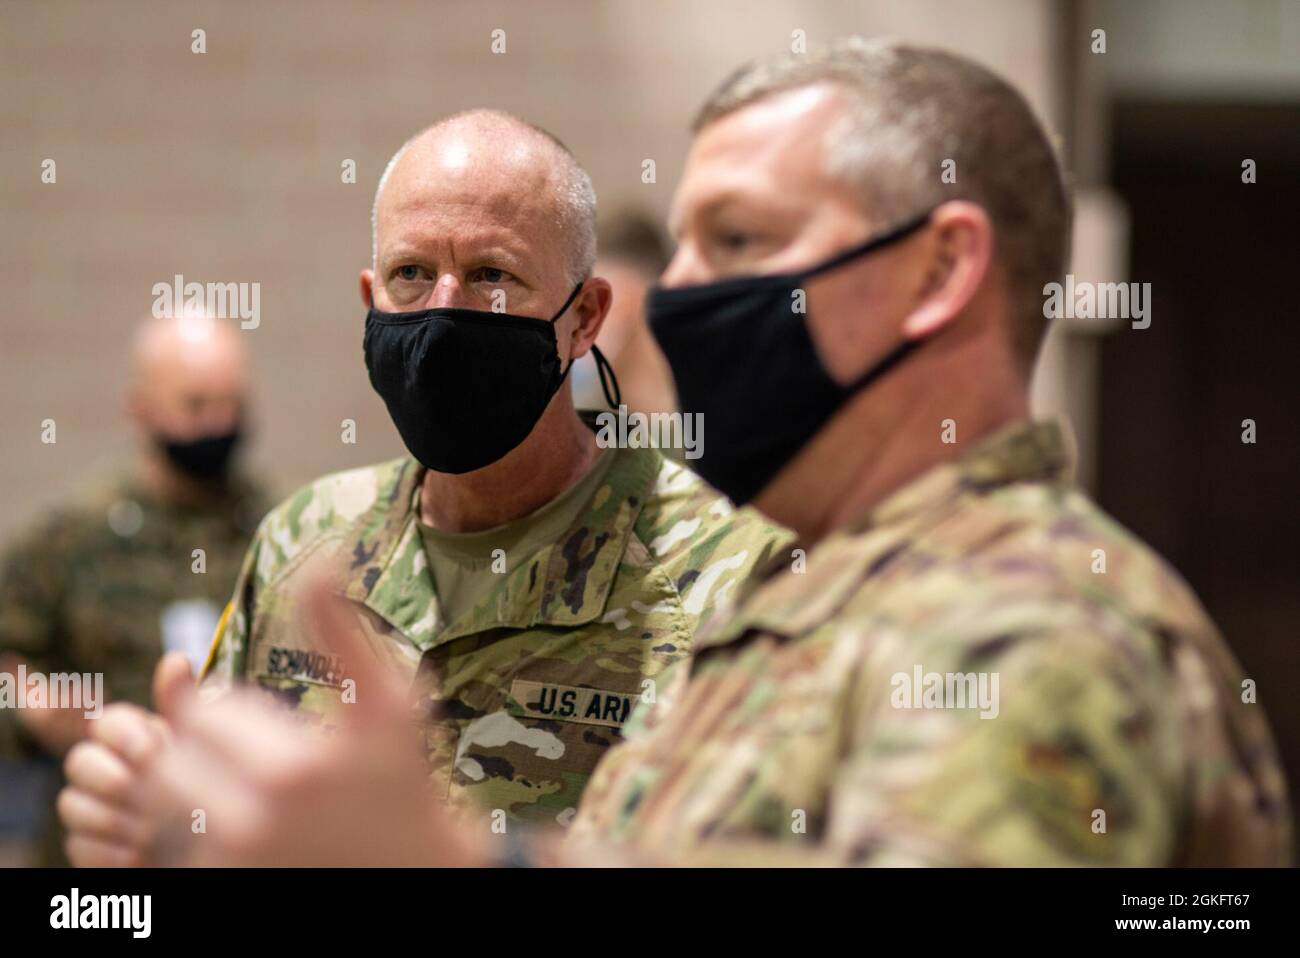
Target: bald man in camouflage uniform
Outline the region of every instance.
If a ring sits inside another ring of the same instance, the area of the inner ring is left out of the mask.
[[[298,599],[323,577],[344,597],[371,650],[419,694],[414,710],[436,798],[454,809],[479,809],[513,820],[568,824],[594,764],[619,737],[634,703],[653,700],[660,671],[688,654],[695,629],[712,608],[790,538],[751,510],[738,511],[689,471],[652,448],[614,448],[601,442],[595,420],[576,413],[566,379],[571,362],[590,348],[610,304],[610,283],[594,275],[594,192],[574,157],[550,135],[504,113],[474,111],[449,118],[408,141],[385,170],[376,193],[374,263],[362,273],[367,368],[412,456],[323,478],[300,491],[265,518],[250,549],[201,678],[201,695],[215,698],[236,682],[265,690],[300,715],[332,728],[358,690],[348,684],[349,665],[324,652]],[[100,811],[115,803],[102,769],[121,759],[94,744],[68,757],[70,787],[61,806],[71,830],[70,855],[79,865],[149,861],[128,835],[105,838]]]
[[[687,654],[700,617],[766,559],[786,534],[751,511],[735,512],[724,497],[652,448],[599,448],[582,477],[534,510],[483,530],[441,530],[428,521],[439,489],[460,477],[434,476],[413,457],[313,483],[267,518],[250,551],[204,684],[219,689],[227,676],[251,680],[303,712],[328,716],[346,690],[343,665],[314,652],[310,624],[295,608],[295,592],[313,569],[346,568],[337,578],[373,648],[414,682],[435,791],[456,806],[503,811],[513,819],[568,823],[594,764],[618,738],[635,702],[653,699],[658,672]],[[524,169],[577,166],[543,134],[503,114],[482,112],[454,118],[421,135],[399,153],[377,192],[377,287],[388,272],[386,248],[420,242],[430,228],[413,216],[458,194],[450,173],[466,151],[479,158],[471,177],[493,184],[495,169],[511,170],[502,187],[513,194],[530,188],[514,160],[494,161],[502,142],[533,147]],[[445,225],[458,260],[477,261],[477,218],[457,206]],[[595,439],[592,415],[577,418],[566,390],[552,401],[552,411],[581,435],[575,462]],[[502,212],[512,233],[533,239],[530,207],[516,202]],[[408,283],[398,266],[389,296],[426,295],[420,279]],[[549,236],[555,201],[545,200],[543,228]],[[527,455],[541,463],[551,451],[529,446]],[[466,270],[462,284],[475,296],[474,272]],[[466,415],[430,407],[428,417]],[[483,284],[495,291],[509,285],[501,279]],[[424,186],[431,173],[443,178],[439,186]],[[599,290],[601,278],[583,286]]]
[[[442,530],[429,521],[441,488],[456,496],[459,476],[434,475],[414,457],[319,480],[268,516],[247,559],[203,685],[218,690],[234,678],[252,681],[304,713],[328,716],[347,692],[346,665],[320,653],[295,598],[314,570],[334,577],[376,652],[412,680],[435,792],[456,806],[504,811],[510,818],[568,823],[595,762],[616,741],[634,703],[655,696],[655,679],[666,666],[686,656],[700,618],[771,554],[785,534],[750,510],[739,512],[690,472],[649,448],[600,448],[580,478],[535,509],[483,530]],[[532,190],[526,178],[539,167],[575,171],[573,158],[538,131],[500,114],[481,112],[450,119],[404,147],[382,180],[376,204],[377,258],[372,291],[387,278],[391,298],[441,296],[436,284],[403,273],[409,251],[389,267],[387,247],[444,242],[417,214],[437,214],[458,193],[454,175],[466,153],[474,156],[475,200],[482,202],[499,168],[510,171],[501,189],[513,197]],[[524,454],[540,464],[552,453],[533,442],[553,418],[579,434],[573,465],[580,465],[597,425],[590,414],[577,418],[568,392],[561,392],[531,436],[504,461],[531,476]],[[473,243],[481,229],[477,215],[455,205],[444,224],[456,256],[436,266],[450,274],[465,260],[461,286],[471,301],[477,294],[474,262],[494,262]],[[539,224],[529,222],[532,206],[515,199],[501,211],[510,232],[533,243],[531,266],[544,276],[540,243],[561,216],[548,198]],[[429,407],[421,412],[431,420],[460,413]],[[494,267],[490,291],[510,286]],[[585,293],[608,285],[597,278],[581,285]],[[532,152],[517,169],[517,151],[522,143]],[[490,356],[478,374],[492,380]]]

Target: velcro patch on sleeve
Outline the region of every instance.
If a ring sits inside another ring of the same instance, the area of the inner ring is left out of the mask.
[[[621,728],[626,721],[636,701],[635,694],[585,687],[578,687],[518,679],[512,682],[510,693],[524,715],[529,717]]]

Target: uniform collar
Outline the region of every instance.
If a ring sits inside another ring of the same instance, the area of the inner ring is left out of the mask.
[[[1014,483],[1069,484],[1073,479],[1074,443],[1068,425],[1060,419],[1035,423],[1023,422],[1004,428],[978,443],[968,454],[935,467],[898,489],[861,518],[834,532],[808,553],[805,575],[792,574],[789,556],[779,556],[738,604],[736,615],[714,618],[720,626],[695,639],[695,649],[725,645],[754,629],[790,637],[821,625],[845,605],[864,580],[928,528],[973,496],[980,496]],[[807,576],[816,576],[817,588],[809,590]]]
[[[424,650],[463,636],[496,628],[571,627],[592,621],[601,616],[637,519],[662,465],[662,456],[653,449],[617,449],[606,476],[575,520],[555,542],[546,544],[516,566],[475,609],[452,622],[443,622],[418,527],[416,505],[425,470],[414,458],[403,463],[391,488],[381,491],[374,505],[351,526],[345,544],[350,553],[344,594],[366,606]]]

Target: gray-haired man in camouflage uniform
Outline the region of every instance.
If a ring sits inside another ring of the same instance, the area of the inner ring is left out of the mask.
[[[1026,383],[1045,328],[1043,296],[1065,267],[1071,205],[1050,142],[1019,94],[985,68],[944,51],[849,39],[814,54],[763,61],[735,73],[702,108],[675,210],[678,250],[647,313],[674,371],[683,407],[708,411],[745,390],[745,374],[703,375],[694,352],[806,326],[822,357],[803,366],[762,357],[778,386],[806,376],[844,386],[827,405],[790,412],[791,443],[769,461],[726,443],[760,408],[710,420],[717,459],[700,469],[722,489],[749,488],[760,511],[797,530],[809,548],[803,575],[777,563],[736,594],[736,608],[698,640],[693,661],[676,666],[593,780],[560,860],[889,865],[1273,865],[1290,859],[1290,815],[1281,767],[1257,693],[1189,588],[1162,559],[1090,502],[1071,480],[1072,441],[1062,423],[1030,421]],[[754,283],[781,285],[788,272],[808,297],[807,316],[744,310]],[[736,168],[744,167],[747,187],[735,194]],[[734,223],[767,223],[751,233]]]
[[[299,588],[321,575],[333,578],[375,653],[416,684],[417,713],[437,797],[522,820],[567,824],[595,762],[615,742],[634,704],[654,698],[654,677],[685,654],[701,619],[787,537],[751,511],[738,511],[689,471],[650,448],[601,448],[589,420],[575,412],[565,376],[573,359],[588,352],[610,305],[610,283],[593,277],[595,200],[588,177],[565,148],[545,132],[501,113],[478,111],[447,118],[406,143],[381,177],[374,210],[374,264],[359,280],[368,316],[365,346],[369,373],[414,457],[325,477],[297,492],[262,521],[202,675],[202,688],[216,691],[238,680],[256,683],[304,714],[328,716],[352,695],[347,665],[318,647],[298,605]],[[140,767],[100,741],[71,754],[61,808],[70,827],[69,854],[80,864],[128,863],[148,857],[124,835],[80,824],[102,822],[107,807],[130,819],[131,804],[104,786],[106,775]]]

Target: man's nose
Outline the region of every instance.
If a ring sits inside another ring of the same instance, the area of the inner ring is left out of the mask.
[[[205,404],[200,417],[203,432],[225,432],[235,427],[240,421],[242,409],[242,398],[237,395],[211,397]]]
[[[444,274],[438,278],[431,293],[427,308],[469,308],[473,305],[469,301],[467,285],[457,276],[453,274]]]
[[[667,267],[659,279],[659,284],[664,287],[672,287],[705,283],[711,281],[714,277],[707,263],[696,253],[692,244],[684,241],[678,245]]]

